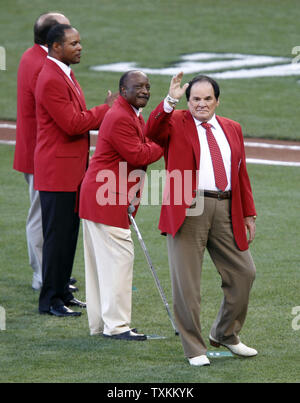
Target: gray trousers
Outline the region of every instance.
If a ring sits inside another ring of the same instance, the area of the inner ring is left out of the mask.
[[[40,201],[39,192],[34,189],[34,177],[32,174],[28,174],[24,174],[25,179],[28,184],[30,201],[30,207],[28,213],[26,225],[26,231],[28,251],[29,260],[29,264],[31,265],[33,270],[32,287],[37,290],[41,288],[42,282],[42,260],[43,238],[42,224],[41,209]]]
[[[189,358],[205,354],[207,349],[201,333],[200,314],[200,306],[201,298],[200,294],[202,263],[205,249],[207,249],[221,277],[224,296],[218,315],[211,329],[211,334],[215,339],[228,344],[236,344],[240,341],[238,335],[241,330],[246,317],[250,292],[255,276],[255,267],[249,250],[241,251],[237,248],[233,234],[230,213],[230,200],[221,200],[205,197],[203,214],[196,216],[188,216],[174,238],[170,235],[167,236],[168,252],[172,284],[174,314],[180,335],[185,355]]]

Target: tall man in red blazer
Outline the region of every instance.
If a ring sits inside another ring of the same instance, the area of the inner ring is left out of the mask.
[[[91,335],[103,333],[104,337],[139,341],[146,340],[146,336],[130,328],[131,316],[132,276],[133,270],[134,252],[127,211],[130,203],[135,204],[137,210],[140,197],[141,180],[146,167],[162,157],[162,149],[156,144],[148,140],[147,135],[160,124],[160,119],[153,120],[151,126],[146,127],[140,111],[147,104],[150,94],[150,85],[147,76],[139,71],[129,71],[121,77],[119,85],[120,95],[104,119],[99,132],[96,149],[82,184],[80,196],[80,216],[83,220],[87,307],[89,326]]]
[[[26,50],[22,56],[18,69],[17,86],[17,119],[16,142],[13,167],[18,171],[23,172],[29,187],[30,205],[27,218],[26,227],[26,232],[29,260],[33,270],[32,288],[36,290],[40,290],[42,283],[42,254],[43,240],[41,212],[39,192],[34,189],[34,153],[36,142],[37,125],[36,116],[35,90],[37,78],[43,66],[47,56],[48,51],[46,43],[47,34],[52,26],[58,23],[69,24],[69,20],[63,15],[58,13],[48,13],[40,15],[34,25],[34,46]]]
[[[172,79],[168,96],[149,117],[150,122],[164,115],[163,126],[160,131],[150,132],[149,137],[164,147],[167,177],[171,178],[165,190],[159,225],[160,230],[167,235],[168,251],[172,282],[174,311],[185,354],[191,365],[201,366],[210,364],[206,354],[207,349],[202,337],[199,317],[200,311],[200,282],[204,250],[207,249],[221,277],[224,296],[219,313],[209,335],[210,343],[216,347],[223,345],[235,354],[246,357],[256,355],[257,351],[240,342],[239,335],[246,316],[250,291],[255,275],[255,267],[247,245],[254,239],[256,214],[246,165],[242,130],[237,122],[215,115],[215,110],[219,104],[219,85],[208,76],[197,76],[187,84],[181,87],[182,72]],[[186,91],[188,110],[174,110],[177,102]],[[247,231],[250,237],[247,241]]]
[[[35,92],[38,129],[34,159],[35,175],[35,188],[40,192],[44,240],[43,251],[43,283],[39,300],[39,313],[47,313],[59,316],[79,316],[81,312],[75,312],[67,307],[72,306],[85,307],[85,304],[74,298],[68,287],[74,259],[79,227],[79,217],[76,208],[79,188],[87,167],[89,158],[89,130],[99,128],[104,116],[113,101],[113,97],[110,93],[106,104],[87,110],[83,93],[70,68],[70,64],[75,64],[80,62],[82,48],[78,31],[71,26],[59,24],[49,30],[47,41],[49,54],[38,78]]]

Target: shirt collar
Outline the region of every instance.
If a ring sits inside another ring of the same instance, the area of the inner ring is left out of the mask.
[[[69,66],[55,58],[52,57],[48,55],[47,58],[51,60],[57,64],[70,79],[71,79],[71,75],[70,77],[71,72],[71,68]]]
[[[213,116],[207,123],[212,124],[210,125],[214,128],[216,128],[218,124],[215,113]],[[203,122],[199,120],[194,117],[193,118],[195,122],[196,126],[200,126],[202,123]]]
[[[48,48],[47,47],[43,45],[39,45],[47,54],[48,52]]]
[[[139,109],[135,108],[132,104],[131,106],[136,114],[138,118],[140,114],[142,109],[142,108]]]

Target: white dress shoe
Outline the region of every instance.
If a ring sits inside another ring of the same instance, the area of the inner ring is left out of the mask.
[[[197,356],[192,358],[187,359],[189,360],[190,365],[195,366],[206,366],[210,365],[210,362],[206,355],[199,355],[201,356]]]
[[[210,334],[209,338],[210,344],[215,347],[220,347],[220,345],[221,345],[229,349],[233,354],[244,357],[249,357],[256,356],[258,353],[255,349],[251,348],[240,342],[238,344],[234,345],[222,343],[214,339]]]

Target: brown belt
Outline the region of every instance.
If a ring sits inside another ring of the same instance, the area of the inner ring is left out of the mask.
[[[204,190],[204,196],[206,197],[217,198],[219,200],[231,199],[231,191],[210,191]]]

